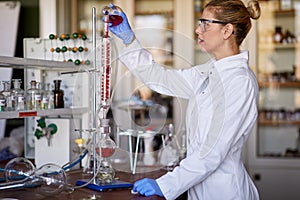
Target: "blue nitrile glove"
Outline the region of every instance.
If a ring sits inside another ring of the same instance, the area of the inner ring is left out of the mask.
[[[116,26],[112,26],[112,23],[109,23],[109,31],[110,31],[122,40],[124,44],[129,44],[134,40],[135,36],[135,35],[130,26],[128,21],[127,17],[124,12],[121,12],[120,15],[123,19],[122,23]],[[110,4],[109,6],[110,8],[114,7],[114,4]]]
[[[133,188],[133,192],[137,192],[142,195],[146,196],[157,195],[162,197],[164,196],[159,186],[156,181],[156,180],[151,179],[147,178],[145,178],[141,180],[135,182]]]

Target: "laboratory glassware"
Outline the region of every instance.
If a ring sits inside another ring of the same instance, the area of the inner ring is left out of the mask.
[[[111,165],[110,158],[114,153],[115,151],[116,145],[114,141],[110,138],[111,129],[109,125],[109,119],[100,119],[101,125],[99,132],[100,130],[101,136],[101,138],[99,143],[96,147],[96,152],[101,155],[101,159],[100,162],[101,162],[99,171],[97,175],[98,181],[103,184],[107,183],[111,183],[114,180],[115,172]]]
[[[13,110],[25,110],[25,93],[23,89],[21,89],[21,79],[13,79],[13,87],[14,85],[12,92],[11,97],[12,95],[12,100]]]
[[[102,10],[102,12],[104,20],[104,32],[102,40],[101,51],[102,51],[101,60],[101,87],[100,114],[100,118],[106,118],[106,116],[110,106],[111,92],[111,71],[112,73],[111,64],[111,51],[112,41],[109,35],[109,31],[108,27],[110,22],[114,26],[119,25],[122,21],[123,20],[121,16],[120,15],[122,11],[118,6],[115,6],[111,7],[105,6]]]
[[[12,189],[27,188],[36,188],[35,192],[45,196],[49,196],[56,195],[62,191],[66,191],[70,193],[74,191],[74,187],[67,183],[67,179],[65,171],[57,165],[53,164],[46,164],[36,169],[29,159],[18,157],[9,161],[6,165],[4,169],[5,179],[6,177],[6,183],[0,184],[0,190]]]
[[[64,91],[60,88],[61,86],[61,80],[55,80],[53,81],[54,83],[54,88],[53,92],[54,96],[54,108],[64,108]]]
[[[40,92],[37,87],[37,82],[34,80],[33,79],[30,83],[31,87],[27,90],[26,102],[28,110],[40,110],[41,108],[41,96]]]
[[[6,103],[6,99],[5,96],[2,94],[2,90],[0,93],[0,112],[1,112],[5,111]]]
[[[54,93],[50,88],[50,83],[47,83],[44,92],[43,90],[42,99],[42,109],[53,109],[54,107]]]
[[[7,111],[11,111],[13,110],[12,101],[10,86],[10,81],[2,81],[3,87],[3,91],[2,89],[1,93],[5,98],[5,110]]]

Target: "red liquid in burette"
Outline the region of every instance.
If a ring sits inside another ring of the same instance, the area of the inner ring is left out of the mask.
[[[117,15],[109,15],[109,22],[112,23],[112,26],[116,26],[120,24],[121,22],[122,24],[123,18],[121,16]]]

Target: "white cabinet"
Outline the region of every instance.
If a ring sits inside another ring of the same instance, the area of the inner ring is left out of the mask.
[[[88,91],[89,83],[88,74],[84,71],[82,66],[78,66],[73,63],[40,59],[24,58],[8,57],[0,56],[0,67],[7,67],[24,69],[24,74],[27,74],[24,81],[27,81],[29,76],[43,83],[54,78],[58,78],[63,80],[74,80],[73,87],[63,88],[70,99],[68,105],[63,108],[58,109],[36,110],[8,111],[0,112],[0,118],[4,119],[19,118],[25,118],[25,139],[24,143],[25,149],[24,155],[29,158],[35,158],[35,138],[34,134],[36,129],[36,120],[45,117],[53,122],[57,118],[58,133],[66,136],[67,137],[74,135],[74,128],[81,128],[84,124],[88,124],[89,106],[88,100],[83,97],[88,98],[89,94],[85,93]],[[80,71],[83,73],[69,74],[65,77],[61,74],[68,72],[75,72]],[[65,142],[66,146],[71,145],[75,142],[73,139]],[[72,126],[70,126],[66,123],[60,123],[62,119],[68,120]],[[52,138],[54,143],[60,136],[55,139],[55,133]],[[68,152],[63,152],[68,154],[68,153],[72,152],[72,148]],[[71,156],[66,162],[72,160]],[[26,93],[28,88],[24,87]],[[67,76],[72,76],[71,79]],[[42,55],[44,51],[42,48]],[[32,48],[29,49],[33,52]],[[84,126],[88,128],[88,125]]]

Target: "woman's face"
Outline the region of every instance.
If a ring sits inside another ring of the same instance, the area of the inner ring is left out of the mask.
[[[206,23],[199,24],[196,30],[195,31],[198,36],[198,43],[203,51],[214,54],[216,56],[218,52],[222,46],[224,42],[223,35],[223,31],[224,25],[219,23],[204,22]],[[205,8],[202,15],[202,19],[219,21],[220,20],[215,19],[213,14],[210,10],[206,9]]]

